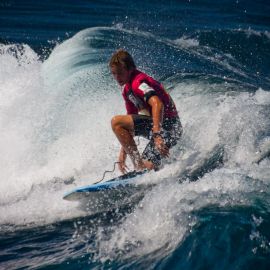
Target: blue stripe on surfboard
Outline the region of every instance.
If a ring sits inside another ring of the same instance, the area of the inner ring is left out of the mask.
[[[72,194],[74,193],[93,192],[98,192],[98,191],[114,189],[120,186],[124,187],[130,184],[137,179],[137,177],[145,173],[147,171],[144,171],[140,172],[132,172],[122,176],[109,180],[108,181],[99,183],[76,188],[73,190],[64,194],[63,198],[67,197]]]

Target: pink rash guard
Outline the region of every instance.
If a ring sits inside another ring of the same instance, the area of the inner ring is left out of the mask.
[[[146,74],[136,69],[131,76],[130,82],[126,83],[123,89],[122,95],[125,101],[126,109],[128,114],[138,114],[142,110],[147,110],[151,114],[151,107],[148,103],[148,100],[153,96],[157,95],[162,102],[164,106],[164,118],[169,119],[178,116],[178,114],[174,103],[172,99],[161,84]]]

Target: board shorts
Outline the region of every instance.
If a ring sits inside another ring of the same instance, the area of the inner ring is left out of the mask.
[[[133,114],[132,116],[134,124],[134,130],[135,136],[141,136],[145,138],[150,140],[146,146],[142,154],[142,159],[148,160],[152,162],[157,170],[160,165],[163,158],[160,153],[155,146],[154,139],[152,136],[152,130],[153,124],[152,117],[149,116]],[[162,136],[164,140],[166,145],[169,149],[177,144],[181,137],[182,133],[182,126],[179,117],[166,118],[163,120],[162,129]]]

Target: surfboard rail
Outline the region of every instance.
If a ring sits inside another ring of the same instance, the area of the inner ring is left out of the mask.
[[[95,193],[102,193],[100,192],[106,193],[106,191],[117,190],[121,190],[126,189],[131,185],[133,184],[135,190],[134,182],[137,178],[137,177],[142,175],[146,173],[148,171],[146,170],[143,171],[138,171],[140,172],[133,171],[128,173],[109,180],[102,182],[98,183],[98,182],[93,184],[80,187],[78,187],[64,194],[63,199],[65,200],[72,201],[76,201],[81,199],[85,197],[89,197]]]

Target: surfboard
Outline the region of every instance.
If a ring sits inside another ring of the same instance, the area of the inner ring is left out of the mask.
[[[64,194],[63,199],[69,201],[77,201],[81,203],[85,207],[87,211],[91,211],[93,213],[120,207],[126,205],[135,201],[139,199],[143,196],[145,188],[151,186],[151,184],[137,183],[141,176],[147,172],[147,170],[139,172],[133,171],[121,176],[111,179],[107,181],[98,183],[76,188]]]

